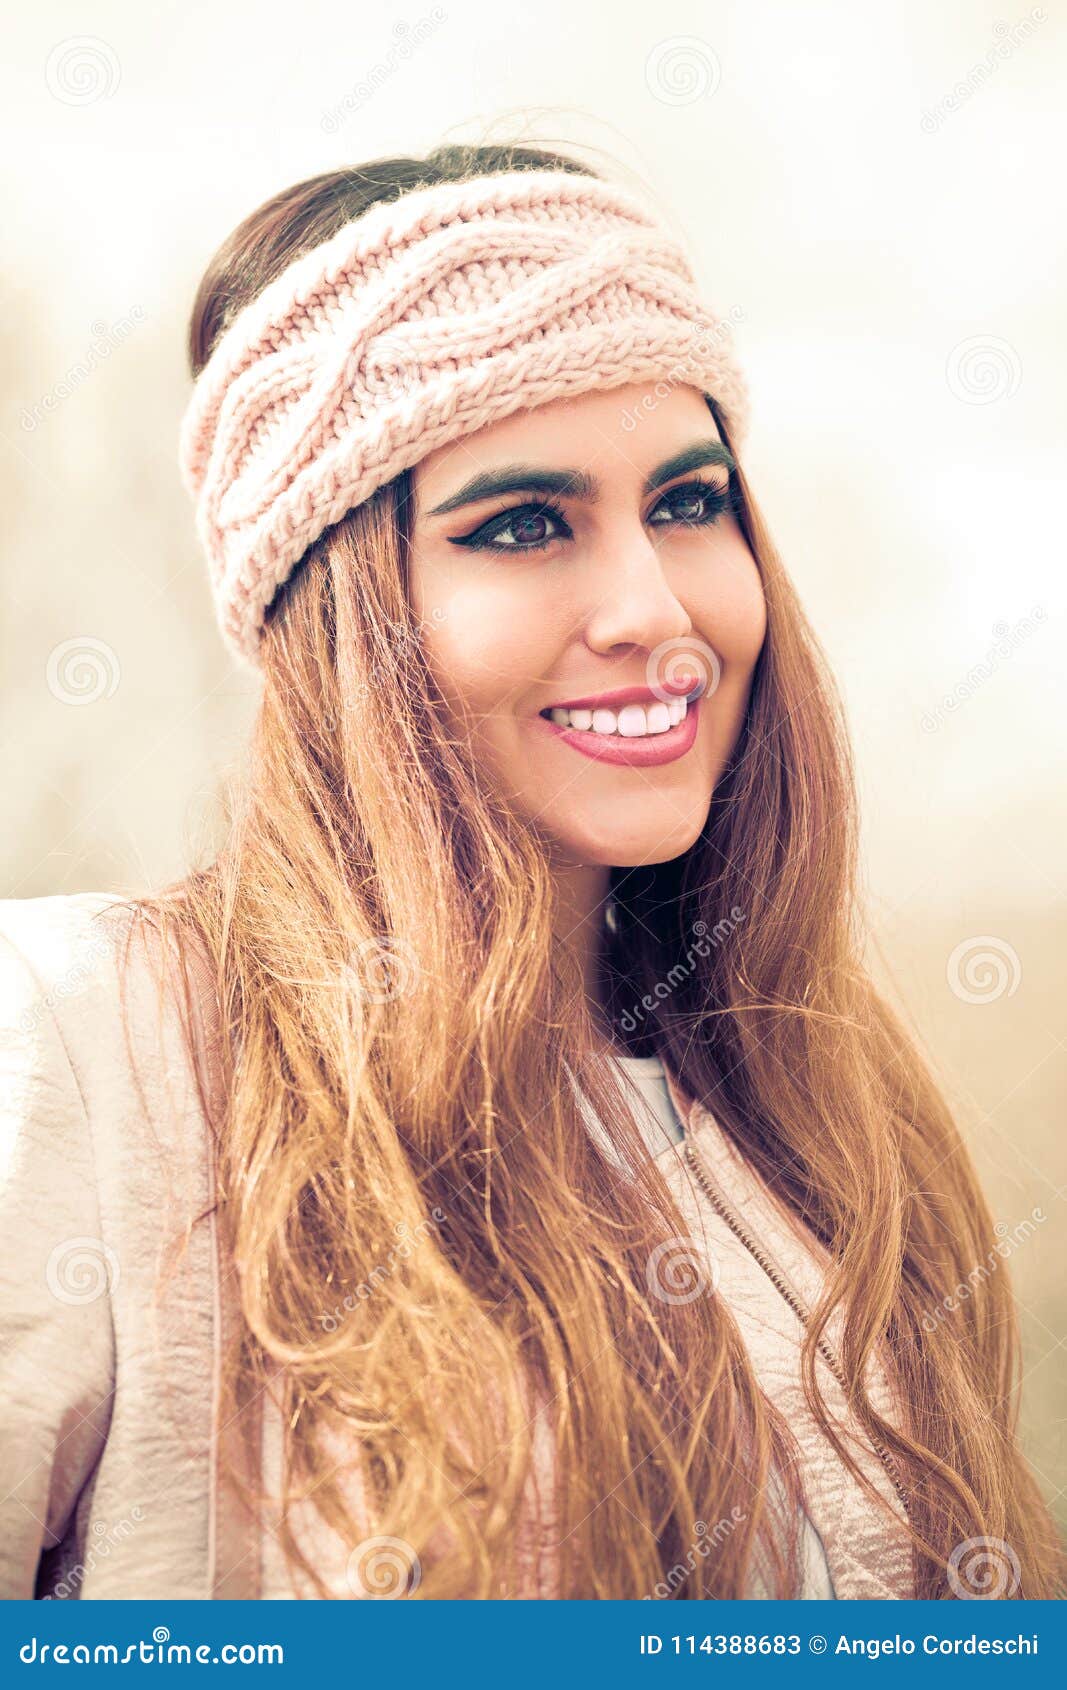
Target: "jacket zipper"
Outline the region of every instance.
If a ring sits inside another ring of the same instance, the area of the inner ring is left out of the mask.
[[[759,1247],[729,1208],[687,1136],[684,1142],[684,1156],[713,1208],[758,1264],[805,1328],[810,1326],[810,1312],[773,1260]],[[864,1434],[891,1480],[906,1515],[910,1519],[910,1507],[908,1494],[901,1480],[898,1466],[890,1451],[868,1432]],[[841,1364],[823,1335],[816,1341],[819,1352],[844,1394],[847,1403],[849,1397],[848,1386]]]

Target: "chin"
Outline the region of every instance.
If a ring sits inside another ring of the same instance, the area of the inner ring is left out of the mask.
[[[556,834],[557,843],[571,859],[589,866],[636,867],[671,861],[687,852],[699,838],[707,816],[708,805],[704,805],[699,813],[681,817],[672,809],[661,817],[660,825],[646,812],[632,828],[622,829],[616,816],[614,825],[607,825],[601,830],[574,828]]]

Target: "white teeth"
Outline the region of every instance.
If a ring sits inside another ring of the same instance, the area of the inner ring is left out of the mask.
[[[550,718],[556,725],[624,737],[641,737],[665,732],[683,720],[687,712],[687,699],[677,698],[667,702],[658,702],[645,706],[634,704],[624,706],[617,712],[606,709],[550,709]]]
[[[635,704],[624,707],[619,713],[618,734],[629,737],[636,737],[659,734],[668,730],[671,725],[670,715],[666,703],[657,703],[647,707]]]

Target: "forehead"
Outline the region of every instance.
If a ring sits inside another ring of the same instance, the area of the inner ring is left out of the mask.
[[[720,439],[711,409],[698,388],[664,381],[622,385],[523,409],[430,452],[412,471],[421,504],[427,503],[478,471],[520,462],[549,467],[589,469],[603,480],[640,482],[655,464],[695,439]]]

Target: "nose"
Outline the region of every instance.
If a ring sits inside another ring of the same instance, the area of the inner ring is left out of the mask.
[[[592,651],[605,654],[620,646],[635,645],[651,650],[665,641],[684,637],[692,632],[692,619],[666,577],[658,550],[642,529],[635,535],[629,534],[625,540],[605,541],[604,565],[592,572],[593,601],[585,622],[585,642]]]

